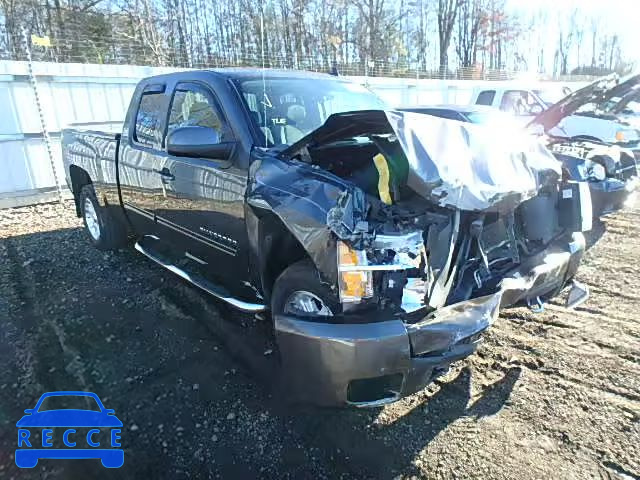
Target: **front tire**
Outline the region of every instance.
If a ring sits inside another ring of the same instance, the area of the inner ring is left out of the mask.
[[[127,235],[125,227],[113,217],[108,208],[102,207],[98,203],[93,185],[85,185],[80,192],[79,203],[85,229],[92,244],[97,248],[101,250],[114,250],[123,246],[127,243]]]
[[[295,263],[286,268],[276,281],[273,290],[271,300],[271,311],[274,316],[280,314],[302,316],[331,316],[341,312],[341,305],[334,291],[327,285],[321,282],[319,273],[311,260],[306,259]]]

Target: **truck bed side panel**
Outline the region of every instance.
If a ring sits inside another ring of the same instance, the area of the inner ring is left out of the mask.
[[[62,131],[62,151],[66,180],[70,189],[74,190],[72,170],[76,167],[84,171],[89,177],[94,187],[98,201],[102,205],[119,206],[118,189],[116,175],[116,151],[117,145],[116,134],[96,131],[75,129],[69,128]],[[77,197],[79,191],[73,191]],[[75,190],[79,190],[76,185]]]

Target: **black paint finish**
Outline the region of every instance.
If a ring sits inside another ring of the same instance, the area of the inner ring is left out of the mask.
[[[223,71],[180,72],[142,80],[136,88],[125,120],[119,146],[115,135],[91,130],[66,129],[63,134],[63,154],[68,183],[74,184],[72,171],[83,172],[81,177],[94,183],[99,200],[112,206],[127,220],[134,235],[155,235],[180,258],[195,265],[210,279],[223,285],[233,294],[250,301],[269,295],[272,284],[285,265],[270,264],[266,259],[279,248],[287,248],[294,259],[306,255],[312,258],[327,283],[336,284],[335,240],[327,226],[327,214],[340,195],[352,188],[337,177],[302,164],[285,161],[254,146],[260,144],[262,132],[256,131],[247,108],[233,82],[261,76],[261,72],[251,69],[227,69]],[[168,125],[172,100],[177,90],[192,90],[204,95],[215,108],[224,125],[224,133],[219,139],[225,148],[203,147],[200,151],[184,148],[184,138],[195,135],[201,144],[206,135],[195,127],[183,127],[167,149]],[[266,75],[312,79],[314,74],[274,71]],[[143,95],[146,103],[143,112],[140,105]],[[158,111],[149,111],[149,103]]]

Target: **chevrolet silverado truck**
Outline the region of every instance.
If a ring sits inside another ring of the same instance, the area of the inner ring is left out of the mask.
[[[324,405],[377,406],[417,391],[476,349],[485,330],[496,320],[501,306],[525,302],[538,309],[544,300],[569,286],[569,307],[585,300],[589,293],[573,280],[586,244],[582,232],[591,228],[590,193],[579,183],[562,181],[560,163],[530,136],[513,134],[508,144],[496,140],[485,127],[392,110],[362,86],[330,75],[275,70],[225,69],[182,72],[146,78],[138,84],[120,132],[114,124],[100,130],[97,125],[76,126],[63,131],[62,145],[67,181],[74,195],[77,214],[83,218],[89,241],[100,249],[120,248],[133,238],[136,250],[194,285],[246,312],[270,310],[281,363],[282,377],[293,399]]]

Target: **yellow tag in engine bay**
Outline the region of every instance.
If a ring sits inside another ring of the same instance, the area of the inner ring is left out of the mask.
[[[389,188],[390,176],[389,167],[386,159],[383,155],[379,153],[373,157],[374,164],[377,170],[379,175],[378,184],[378,188],[379,194],[381,201],[390,206],[393,203],[390,192]]]

